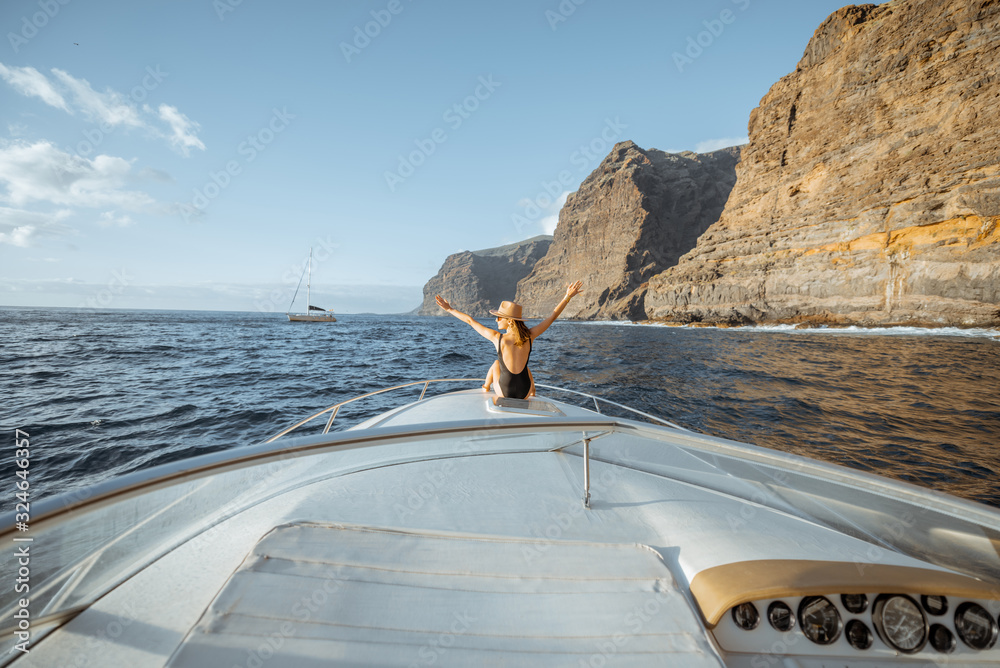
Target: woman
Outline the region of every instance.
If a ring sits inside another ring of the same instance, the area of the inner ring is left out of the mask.
[[[497,359],[488,373],[483,389],[488,389],[492,382],[494,389],[499,396],[522,399],[534,395],[534,381],[528,366],[532,341],[548,329],[565,308],[573,297],[581,292],[582,282],[577,281],[568,285],[565,295],[547,319],[529,329],[523,322],[521,305],[507,301],[502,302],[499,309],[489,311],[496,316],[497,327],[505,332],[493,330],[475,321],[471,316],[455,309],[440,295],[436,295],[436,302],[445,311],[474,328],[479,334],[493,342],[497,350]]]

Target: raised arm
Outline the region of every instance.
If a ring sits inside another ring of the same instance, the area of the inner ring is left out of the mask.
[[[578,281],[571,283],[567,286],[566,293],[562,300],[558,303],[550,316],[530,329],[531,340],[533,340],[542,334],[554,322],[569,303],[571,299],[582,291],[582,281]]]
[[[499,333],[498,331],[488,328],[475,320],[467,314],[452,308],[446,299],[437,294],[435,298],[437,304],[448,313],[469,325],[484,337],[492,341]]]

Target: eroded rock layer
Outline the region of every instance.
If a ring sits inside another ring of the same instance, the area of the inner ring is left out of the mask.
[[[691,152],[672,154],[654,149],[643,150],[629,140],[618,144],[568,199],[560,212],[553,242],[546,256],[536,264],[531,273],[518,284],[517,299],[530,317],[545,317],[564,294],[567,282],[582,279],[585,291],[571,302],[564,314],[565,318],[644,319],[643,300],[646,280],[676,263],[681,255],[693,248],[699,236],[719,217],[735,181],[735,166],[739,158],[739,148],[729,148],[701,155]]]
[[[442,294],[454,307],[475,317],[489,317],[488,309],[494,309],[504,300],[513,300],[518,282],[529,273],[537,261],[545,255],[552,241],[552,236],[541,235],[518,243],[490,249],[457,253],[448,257],[437,274],[423,288],[423,304],[415,312],[420,315],[447,315],[435,304],[435,295]]]
[[[749,118],[749,144],[743,151],[736,183],[722,216],[679,263],[651,280],[643,303],[649,318],[688,322],[790,322],[885,325],[896,324],[1000,326],[1000,3],[993,0],[897,0],[881,5],[848,6],[834,13],[816,30],[797,69],[774,85]]]

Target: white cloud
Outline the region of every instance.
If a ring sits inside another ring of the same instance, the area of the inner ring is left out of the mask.
[[[156,111],[148,104],[139,105],[132,97],[109,88],[102,92],[95,90],[86,79],[76,77],[59,68],[52,68],[52,79],[30,67],[8,67],[0,63],[0,76],[18,92],[29,97],[38,97],[51,106],[59,108],[71,114],[77,109],[90,121],[112,128],[131,127],[147,130],[151,136],[167,139],[173,147],[185,156],[189,155],[191,148],[206,149],[205,145],[197,135],[201,126],[178,110],[176,106],[161,104]],[[72,107],[67,102],[67,98],[72,99]],[[11,129],[12,136],[17,136]]]
[[[0,244],[5,244],[21,247],[27,247],[32,245],[36,239],[72,236],[76,230],[60,222],[71,215],[71,211],[63,209],[52,214],[48,214],[4,207],[0,207]]]
[[[132,225],[134,221],[127,215],[116,215],[117,211],[106,211],[100,214],[98,222],[103,227],[111,227],[115,226],[120,227],[126,227]]]
[[[101,154],[92,160],[63,152],[48,141],[40,141],[32,144],[18,143],[0,147],[0,184],[6,185],[7,193],[0,196],[0,200],[18,206],[37,201],[69,206],[122,208],[131,211],[138,211],[154,204],[154,200],[144,192],[124,190],[123,186],[131,170],[131,163],[121,158]]]
[[[170,125],[173,134],[169,138],[173,146],[185,156],[189,155],[189,148],[198,148],[205,151],[205,144],[195,135],[201,126],[197,123],[192,121],[175,107],[161,103],[159,110],[159,117]]]
[[[30,245],[31,238],[35,233],[37,229],[33,226],[27,225],[13,228],[8,232],[0,232],[0,243],[21,247],[26,247]]]
[[[562,192],[558,199],[542,211],[546,214],[539,222],[543,234],[552,235],[557,227],[559,212],[566,202],[567,198],[571,191],[566,190]]]
[[[729,137],[710,139],[700,142],[694,148],[694,153],[707,153],[724,148],[746,144],[749,140],[747,135],[742,137]]]
[[[51,106],[61,109],[72,114],[61,94],[57,92],[45,76],[32,67],[15,67],[9,68],[0,63],[0,76],[19,92],[24,95],[29,97],[33,96],[38,97]]]
[[[175,180],[169,173],[149,167],[145,167],[139,171],[138,176],[143,179],[153,180],[168,183],[173,183]]]
[[[78,79],[59,69],[54,68],[52,72],[73,95],[75,104],[90,118],[96,122],[105,123],[114,127],[121,125],[137,127],[145,127],[146,123],[140,118],[138,109],[131,104],[129,98],[109,88],[106,92],[102,93],[95,91],[86,79]]]

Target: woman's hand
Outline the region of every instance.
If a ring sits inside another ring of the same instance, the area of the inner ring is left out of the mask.
[[[581,292],[582,292],[582,281],[578,281],[568,284],[565,297],[568,302],[570,300],[575,296]]]
[[[498,333],[497,331],[487,327],[478,322],[469,315],[459,310],[452,307],[450,303],[440,295],[436,295],[435,300],[438,306],[444,310],[450,315],[471,326],[478,333],[485,338],[491,341],[495,339]]]
[[[540,323],[529,329],[532,341],[546,331],[550,325],[554,322],[568,305],[572,298],[582,291],[582,281],[577,281],[567,285],[566,293],[562,300],[556,305],[551,315]]]

